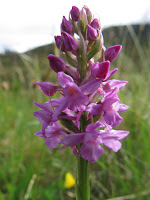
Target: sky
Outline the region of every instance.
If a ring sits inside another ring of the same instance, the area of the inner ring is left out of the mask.
[[[4,0],[0,0],[0,52],[4,52],[4,49],[8,50],[13,50],[19,52],[24,52],[30,49],[43,45],[48,44],[54,41],[54,35],[60,35],[60,24],[64,15],[67,19],[72,6],[74,5],[81,9],[85,5],[89,7],[95,17],[100,18],[102,27],[103,28],[116,25],[134,24],[140,22],[144,23],[148,21],[150,22],[150,0],[106,0],[56,0]]]

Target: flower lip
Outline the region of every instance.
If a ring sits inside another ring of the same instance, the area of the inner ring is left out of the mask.
[[[68,75],[63,72],[58,72],[57,76],[57,80],[60,85],[64,88],[70,83],[74,83],[74,81],[72,77]]]
[[[69,86],[68,90],[68,94],[70,97],[73,96],[77,95],[79,91],[74,87],[73,86]]]

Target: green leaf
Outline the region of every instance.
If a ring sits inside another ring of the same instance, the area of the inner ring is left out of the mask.
[[[61,119],[59,120],[61,124],[69,130],[74,131],[72,132],[79,133],[80,132],[76,125],[72,122],[74,121],[63,119]],[[66,116],[64,115],[68,116],[64,113],[62,113],[60,114]]]

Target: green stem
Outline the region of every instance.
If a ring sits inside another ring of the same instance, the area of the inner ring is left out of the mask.
[[[81,156],[79,157],[78,158],[78,163],[77,161],[78,166],[77,168],[76,185],[76,200],[90,200],[90,191],[89,174],[89,163],[86,159],[85,161]],[[80,120],[80,131],[83,132],[85,131],[85,128],[87,124],[87,120],[86,120],[87,118],[85,113],[83,113]],[[80,153],[80,146],[78,146],[78,149]]]
[[[79,157],[78,160],[77,176],[76,183],[76,194],[77,192],[76,200],[90,200],[90,192],[89,175],[89,163],[86,159],[85,161],[82,157]]]

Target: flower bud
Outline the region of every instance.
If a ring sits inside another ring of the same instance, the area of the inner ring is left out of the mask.
[[[87,35],[87,39],[92,42],[93,40],[94,42],[97,38],[98,34],[96,29],[89,25],[88,24]]]
[[[77,24],[78,24],[78,32],[81,32],[85,39],[86,35],[87,27],[88,23],[87,16],[84,8],[82,8],[82,10],[80,12],[80,17]]]
[[[66,67],[66,65],[65,61],[61,58],[51,54],[46,58],[48,58],[50,66],[53,70],[57,73],[61,71],[64,71]]]
[[[61,26],[61,30],[66,32],[72,35],[73,33],[73,27],[71,23],[65,18],[65,17],[64,15],[62,21]]]
[[[80,16],[80,12],[79,8],[75,7],[77,6],[72,6],[72,8],[70,12],[72,20],[74,21],[78,21],[78,20]]]
[[[108,61],[104,61],[106,62],[100,62],[102,63],[97,62],[92,65],[91,73],[94,78],[98,78],[104,80],[106,78],[110,68],[110,62]]]
[[[92,46],[89,52],[88,53],[88,59],[89,61],[92,57],[97,56],[95,55],[99,52],[101,52],[103,44],[103,37],[101,33],[100,31],[100,33],[96,40]]]
[[[54,37],[55,39],[56,45],[58,49],[64,52],[65,52],[65,46],[63,40],[64,39],[60,36],[56,36]]]
[[[64,44],[67,51],[70,51],[77,50],[77,45],[76,41],[72,36],[65,32],[62,32],[61,34],[64,40]]]
[[[122,48],[122,46],[120,45],[113,45],[115,46],[111,46],[107,48],[104,52],[105,60],[109,60],[110,62],[114,61],[116,57],[117,57],[120,52]]]
[[[90,10],[87,6],[84,6],[84,8],[86,12],[88,23],[90,23],[92,18],[92,14]]]
[[[90,24],[92,27],[98,30],[100,30],[100,25],[99,20],[95,18]]]

